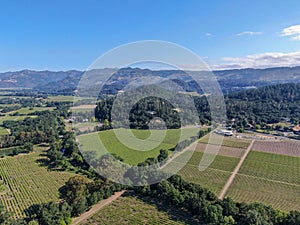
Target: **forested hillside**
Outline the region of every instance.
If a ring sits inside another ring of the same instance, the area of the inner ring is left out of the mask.
[[[293,124],[298,124],[300,120],[300,84],[280,84],[276,85],[273,85],[225,95],[225,100],[227,112],[228,124],[236,127],[243,128],[256,125],[265,126],[270,123],[277,123],[283,118],[289,119]],[[185,110],[183,109],[176,109],[170,104],[165,104],[163,100],[154,97],[150,97],[140,101],[132,107],[130,117],[131,127],[143,129],[148,127],[147,125],[149,121],[155,117],[159,117],[163,118],[169,128],[175,128],[180,126],[180,119],[177,112],[179,110]],[[194,96],[194,101],[199,114],[199,119],[202,124],[210,124],[210,112],[208,103],[205,96]],[[95,111],[97,118],[101,121],[107,119],[111,121],[110,113],[115,97],[110,98],[99,102]],[[126,106],[126,102],[123,102],[124,106]],[[152,114],[148,112],[153,112]]]

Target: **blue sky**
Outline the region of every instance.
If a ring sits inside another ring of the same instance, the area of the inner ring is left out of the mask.
[[[19,70],[23,69],[52,70],[85,69],[98,57],[107,51],[119,45],[142,40],[161,40],[173,42],[185,46],[200,55],[211,65],[215,68],[263,67],[281,65],[300,65],[300,25],[300,0],[279,1],[275,0],[254,1],[230,0],[208,1],[195,0],[181,1],[169,1],[165,0],[157,1],[91,1],[65,0],[49,1],[1,1],[0,14],[0,71]]]

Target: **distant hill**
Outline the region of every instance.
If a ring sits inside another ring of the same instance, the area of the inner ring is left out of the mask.
[[[286,83],[300,83],[300,67],[282,67],[278,68],[256,69],[222,70],[224,71],[213,71],[224,93],[234,92],[268,85]],[[14,72],[0,73],[0,88],[32,88],[40,91],[49,92],[71,92],[75,90],[82,76],[83,72],[74,70],[53,72],[54,71],[43,71],[21,70],[23,71]],[[104,69],[94,70],[90,72],[89,81],[95,88],[99,86],[99,82],[97,82],[97,76],[106,73],[110,73],[116,71],[112,77],[106,82],[103,88],[104,92],[113,94],[122,89],[131,82],[138,79],[149,76],[160,78],[167,78],[178,84],[186,91],[195,91],[201,93],[200,87],[185,72],[177,70],[167,70],[153,71],[148,69],[130,68],[124,68],[119,70],[113,69]],[[201,72],[193,71],[190,72],[196,75]]]
[[[56,86],[56,82],[60,82],[66,78],[69,77],[74,77],[79,76],[83,73],[80,71],[73,70],[67,71],[59,71],[55,72],[51,71],[41,71],[25,70],[21,70],[23,71],[10,72],[0,73],[0,88],[38,88],[38,87],[43,85],[48,84],[55,82]]]

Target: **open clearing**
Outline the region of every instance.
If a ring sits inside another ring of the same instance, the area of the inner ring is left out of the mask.
[[[125,195],[120,197],[114,201],[110,204],[106,206],[99,211],[90,218],[83,222],[82,225],[87,224],[101,224],[105,225],[118,224],[177,224],[199,224],[199,221],[193,219],[192,215],[184,211],[168,205],[161,204],[148,198],[125,193]]]
[[[151,150],[147,151],[141,151],[135,150],[131,148],[120,142],[118,138],[114,132],[114,130],[110,130],[87,134],[78,136],[78,139],[81,145],[81,151],[96,151],[99,157],[100,155],[105,153],[105,149],[100,149],[99,144],[99,139],[108,151],[117,155],[124,159],[124,162],[128,163],[132,165],[136,165],[140,162],[142,162],[149,158],[158,156],[160,150],[163,149],[168,150],[174,148],[180,138],[181,130],[174,129],[172,130],[167,130],[166,135],[162,142],[160,143],[155,139],[147,139],[150,134],[150,130],[132,130],[133,135],[128,137],[127,136],[128,141],[132,140],[133,143],[136,138],[143,141],[140,146],[142,150],[144,146],[151,145],[157,142],[157,146]],[[198,129],[192,128],[186,128],[182,137],[184,139],[197,134]],[[166,132],[160,130],[153,130],[156,136],[162,136]]]
[[[46,159],[40,155],[42,152],[37,152],[29,154],[15,156],[13,157],[6,157],[0,160],[0,176],[5,188],[5,190],[0,193],[0,197],[1,201],[8,211],[13,212],[16,218],[21,218],[25,216],[25,210],[30,206],[34,204],[44,203],[52,201],[57,201],[59,198],[59,193],[58,189],[74,174],[65,172],[50,171],[45,167],[39,165],[37,160]],[[27,212],[31,214],[35,212]]]
[[[27,114],[31,114],[35,112],[38,112],[50,110],[50,111],[54,109],[53,107],[35,107],[31,108],[27,107],[26,108],[22,108],[18,110],[6,113],[4,116],[0,116],[0,124],[1,124],[6,120],[11,120],[16,121],[23,120],[28,117],[34,118],[38,116],[33,115],[29,115]],[[14,113],[19,113],[19,115],[13,116]]]

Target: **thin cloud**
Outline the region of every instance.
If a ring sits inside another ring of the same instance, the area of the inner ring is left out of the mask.
[[[283,36],[291,37],[292,40],[295,40],[300,41],[300,25],[294,25],[283,29],[282,33],[282,37]]]
[[[212,68],[217,70],[224,69],[231,69],[254,68],[258,68],[281,67],[287,67],[300,66],[300,52],[283,53],[277,52],[268,52],[270,53],[266,53],[250,55],[243,57],[225,57],[221,59],[222,63],[217,65],[213,65]]]
[[[247,31],[244,31],[235,35],[238,36],[244,36],[248,35],[249,36],[261,35],[264,33],[262,32]]]
[[[214,35],[211,33],[205,33],[205,36],[210,37]]]

